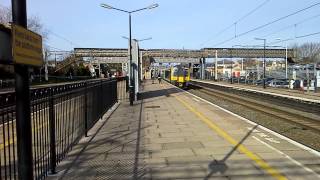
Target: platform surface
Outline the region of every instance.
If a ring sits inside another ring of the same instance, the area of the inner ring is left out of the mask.
[[[150,80],[144,84],[142,99],[130,107],[127,102],[122,102],[119,106],[109,117],[99,121],[90,132],[88,137],[81,140],[69,154],[67,159],[58,166],[58,173],[49,177],[49,179],[227,179],[311,179],[309,180],[320,179],[320,154],[298,144],[225,111],[215,106],[166,83],[160,84],[152,84]]]

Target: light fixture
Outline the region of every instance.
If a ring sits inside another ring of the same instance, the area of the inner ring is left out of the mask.
[[[102,3],[100,6],[104,8],[111,9],[113,9],[113,7],[109,5]]]

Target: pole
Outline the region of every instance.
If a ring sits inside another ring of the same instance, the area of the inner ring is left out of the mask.
[[[309,71],[309,66],[307,63],[306,68],[307,82],[307,92],[309,92],[310,83],[309,80],[310,82]]]
[[[51,89],[49,101],[49,124],[50,142],[50,166],[51,174],[55,174],[56,172],[56,136],[55,132],[56,132],[55,118],[55,114],[54,97],[54,93],[52,89]]]
[[[242,57],[241,66],[241,70],[243,73],[243,59]]]
[[[143,69],[142,65],[143,57],[142,51],[139,50],[139,74],[140,78],[139,76],[139,82],[142,82],[143,80]]]
[[[129,91],[130,103],[131,107],[133,105],[134,93],[134,85],[133,74],[132,57],[132,38],[131,34],[132,36],[131,27],[131,13],[129,13],[129,55],[130,71],[130,84]]]
[[[317,71],[316,66],[317,68],[317,64],[315,61],[314,66],[314,90],[315,94],[317,91]]]
[[[288,61],[287,63],[288,59],[288,48],[286,43],[286,57],[285,61],[286,73],[286,79],[288,79]]]
[[[43,68],[42,66],[39,70],[39,81],[41,84],[42,80],[42,73],[41,72]]]
[[[231,84],[233,84],[233,71],[232,73],[233,69],[233,59],[232,48],[231,50]]]
[[[30,103],[29,74],[28,70],[28,66],[16,64],[14,65],[15,73],[15,77],[16,85],[15,83],[16,101],[16,126],[17,148],[17,157],[18,161],[17,165],[18,171],[18,180],[33,179],[33,168],[32,145],[32,141]],[[13,24],[19,25],[25,28],[27,27],[27,19],[26,0],[12,0],[12,12]]]
[[[45,52],[45,69],[44,67],[45,71],[45,81],[48,81],[48,55],[49,57],[48,52]]]
[[[263,80],[263,88],[265,89],[266,88],[266,84],[265,79],[266,81],[265,77],[266,69],[266,39],[264,39],[264,65]]]
[[[86,80],[85,84],[85,88],[84,101],[84,125],[85,133],[85,137],[88,137],[88,132],[87,134],[88,130],[88,104],[87,106],[88,102],[87,104],[88,100],[88,83]]]
[[[217,78],[217,72],[218,64],[217,63],[218,59],[217,50],[215,52],[215,81],[219,80]]]
[[[200,60],[201,64],[201,80],[204,80],[205,78],[205,59],[203,56]]]
[[[55,68],[57,68],[57,64],[56,53],[55,54]]]

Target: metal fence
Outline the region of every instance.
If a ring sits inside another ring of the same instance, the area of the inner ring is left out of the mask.
[[[33,146],[32,148],[34,176],[35,179],[44,179],[50,171],[55,171],[56,166],[80,139],[103,115],[107,111],[117,102],[117,80],[113,79],[107,80],[95,80],[56,86],[31,90],[31,108],[32,130],[32,138]],[[17,155],[15,110],[15,92],[10,93],[0,94],[0,164],[1,168],[0,175],[0,179],[17,179]]]
[[[31,78],[30,81],[31,85],[43,85],[55,83],[69,83],[77,81],[80,81],[89,80],[93,78],[90,76],[48,76],[48,80],[46,81],[44,76],[34,75],[36,76],[32,76],[32,80]],[[15,79],[1,79],[1,76],[0,78],[0,89],[7,89],[14,88],[15,84]]]

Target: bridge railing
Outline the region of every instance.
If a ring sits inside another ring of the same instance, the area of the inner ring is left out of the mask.
[[[56,86],[31,90],[31,108],[32,130],[32,149],[34,176],[35,179],[44,179],[50,172],[55,172],[56,165],[61,161],[72,148],[87,132],[117,101],[117,79],[109,79],[107,80],[95,80]],[[0,94],[0,164],[1,168],[0,173],[0,179],[18,179],[17,149],[15,107],[15,92],[10,93]]]

